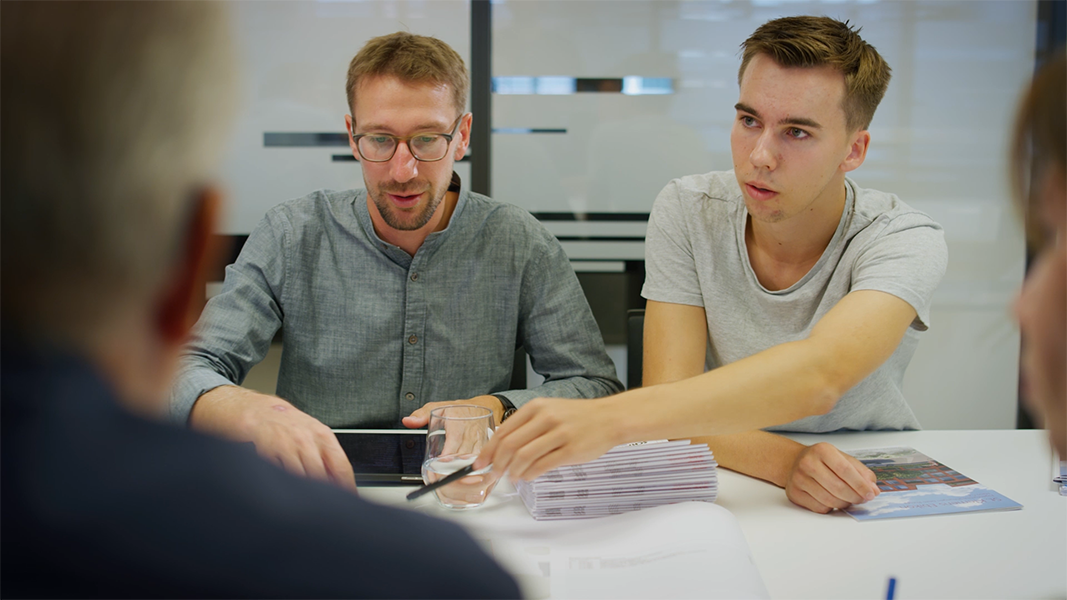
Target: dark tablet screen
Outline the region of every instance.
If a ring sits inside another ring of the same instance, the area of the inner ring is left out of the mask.
[[[333,429],[334,433],[352,465],[356,476],[357,484],[395,483],[418,485],[422,484],[421,467],[425,454],[426,430]]]

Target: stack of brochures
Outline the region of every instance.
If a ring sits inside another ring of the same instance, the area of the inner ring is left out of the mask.
[[[689,440],[670,441],[663,440],[618,446],[596,460],[584,464],[559,467],[530,482],[518,482],[516,486],[524,504],[536,520],[580,519],[625,513],[651,507],[693,500],[714,502],[717,495],[717,464],[707,444],[690,444]]]

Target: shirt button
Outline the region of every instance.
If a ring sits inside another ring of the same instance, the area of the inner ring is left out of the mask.
[[[415,396],[413,393],[409,392],[405,394],[405,398],[408,400],[412,400],[416,397]]]
[[[408,341],[411,344],[416,344],[418,340],[417,336],[416,335],[413,335],[409,336]]]
[[[412,449],[416,446],[414,441],[410,439],[406,441],[405,445],[407,449]]]
[[[418,273],[412,273],[410,277],[411,281],[415,282],[418,281],[419,276]]]

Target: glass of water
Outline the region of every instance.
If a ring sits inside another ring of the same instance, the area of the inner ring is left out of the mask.
[[[488,442],[494,432],[494,420],[492,411],[484,407],[472,405],[452,405],[432,410],[428,426],[425,458],[422,468],[422,476],[425,484],[431,484],[474,462],[481,450]],[[498,480],[488,466],[434,490],[438,501],[442,506],[453,509],[467,509],[479,507],[485,502]]]

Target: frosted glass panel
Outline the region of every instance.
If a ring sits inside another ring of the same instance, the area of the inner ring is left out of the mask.
[[[344,189],[364,187],[359,163],[354,161],[342,135],[330,145],[265,146],[265,133],[326,133],[328,139],[344,132],[344,116],[347,112],[345,82],[348,62],[368,39],[401,30],[436,37],[448,43],[470,64],[470,2],[443,0],[404,1],[340,1],[234,2],[229,5],[240,52],[243,95],[230,153],[222,172],[231,200],[223,233],[248,234],[271,206],[318,189]],[[469,182],[470,163],[456,163],[456,172]]]
[[[673,177],[730,168],[729,133],[737,91],[738,44],[761,23],[787,14],[825,14],[857,23],[894,69],[894,78],[871,126],[873,142],[865,164],[852,175],[863,186],[893,192],[945,225],[950,255],[949,271],[935,297],[932,328],[923,338],[907,375],[905,392],[927,428],[1012,427],[1016,400],[1018,335],[1008,316],[1008,305],[1023,276],[1023,239],[1007,198],[1004,149],[1017,93],[1033,69],[1036,3],[1025,1],[754,2],[590,1],[546,2],[497,0],[492,3],[492,76],[512,87],[493,96],[492,120],[492,195],[541,215],[574,260],[614,261],[643,258],[644,219],[657,192]],[[231,2],[242,65],[242,103],[229,156],[221,171],[232,198],[223,233],[248,233],[271,206],[320,188],[345,189],[363,185],[358,163],[343,159],[350,152],[343,143],[344,81],[348,61],[367,39],[402,29],[448,41],[470,64],[470,4],[464,0],[378,1]],[[265,134],[299,134],[274,138],[297,144],[266,146]],[[456,171],[470,181],[470,163],[458,163]],[[527,90],[558,90],[556,94],[521,93]]]
[[[759,25],[772,18],[796,14],[828,15],[863,27],[861,35],[878,49],[893,68],[893,80],[871,126],[872,144],[865,164],[851,175],[862,186],[892,192],[944,225],[950,253],[949,271],[935,297],[933,321],[908,372],[905,390],[926,428],[1014,427],[1017,378],[1018,334],[1008,315],[1008,305],[1023,276],[1024,238],[1009,204],[1004,164],[1010,123],[1019,90],[1033,70],[1037,3],[1021,1],[905,1],[821,2],[731,1],[692,2],[650,1],[538,2],[502,0],[493,3],[493,77],[669,80],[671,93],[631,96],[620,93],[494,94],[493,127],[558,131],[552,134],[494,134],[492,180],[494,196],[539,213],[647,213],[657,193],[670,179],[692,173],[730,169],[729,132],[737,102],[738,45]],[[640,258],[643,254],[642,236],[612,220],[546,221],[573,259]]]

